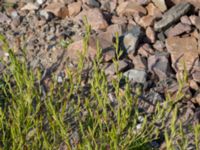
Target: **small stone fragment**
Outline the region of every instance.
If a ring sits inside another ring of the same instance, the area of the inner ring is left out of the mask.
[[[50,4],[46,6],[44,10],[47,12],[51,12],[52,13],[56,16],[62,18],[64,18],[69,15],[68,9],[63,3],[59,3],[53,2],[55,3],[50,3]]]
[[[196,26],[196,28],[200,30],[200,17],[198,16],[193,15],[189,17],[191,22],[192,22],[192,24]]]
[[[110,50],[109,50],[105,52],[103,52],[103,60],[106,62],[111,61],[114,57],[115,59],[115,51],[116,50],[112,49]]]
[[[140,83],[145,83],[146,81],[147,75],[145,71],[141,70],[133,69],[129,69],[131,70],[126,71],[123,75],[129,79],[130,81]]]
[[[134,69],[141,70],[146,70],[147,66],[147,62],[143,59],[142,58],[142,57],[138,55],[136,56],[135,56],[131,54],[129,54],[129,58],[131,59],[134,66]]]
[[[158,9],[157,8],[153,3],[149,3],[146,7],[147,11],[148,11],[148,15],[150,15],[154,17],[155,18],[161,18],[162,14],[160,10]]]
[[[170,27],[172,24],[179,20],[181,16],[185,15],[190,9],[191,8],[191,4],[189,3],[182,3],[178,4],[174,6],[170,9],[163,15],[162,19],[154,24],[154,29],[157,31]]]
[[[80,1],[72,3],[71,2],[68,6],[69,15],[70,17],[75,16],[81,11],[81,5],[82,5]]]
[[[153,24],[154,18],[153,16],[147,15],[148,16],[143,16],[145,17],[140,18],[139,23],[142,27],[146,28],[147,26],[151,26]]]
[[[180,19],[183,24],[191,25],[192,24],[189,17],[185,15],[186,16],[182,16]]]
[[[152,27],[147,27],[146,31],[146,35],[148,39],[149,39],[151,43],[154,43],[156,38],[155,37],[155,33]]]
[[[196,72],[192,73],[193,80],[199,83],[200,83],[200,71],[194,71]]]
[[[123,44],[128,54],[129,53],[135,53],[138,45],[139,43],[139,39],[142,33],[141,28],[138,26],[134,26],[129,32],[124,35]]]
[[[105,74],[108,75],[114,75],[115,74],[117,70],[116,71],[116,67],[114,63],[113,63],[105,69]],[[121,60],[117,62],[118,64],[118,71],[120,72],[127,68],[128,66],[128,65],[125,61]]]
[[[20,9],[23,11],[26,10],[32,11],[33,10],[38,10],[40,8],[38,6],[32,3],[28,3]]]
[[[89,24],[90,24],[92,29],[97,30],[104,30],[108,27],[108,23],[107,22],[104,18],[102,13],[100,9],[96,8],[92,8],[94,9],[90,9],[86,11],[83,11],[77,15],[75,20],[79,20],[77,21],[83,20],[85,16],[87,16],[87,20]]]
[[[169,55],[168,55],[164,53],[160,53],[160,54],[153,55],[148,58],[148,68],[150,72],[154,73],[158,76],[160,80],[164,80],[165,79],[169,76],[171,72],[169,60],[168,59]]]
[[[178,23],[178,24],[174,26],[174,27],[169,29],[169,31],[167,35],[169,37],[176,36],[180,35],[184,33],[189,33],[191,30],[191,26],[186,24],[180,23]]]
[[[118,5],[116,12],[117,10],[117,14],[121,16],[126,15],[130,15],[136,13],[141,13],[145,15],[147,13],[145,8],[136,3],[137,2],[131,1],[127,1],[125,2],[119,3],[119,7]]]
[[[100,5],[98,1],[94,0],[83,0],[83,3],[85,3],[90,6],[95,7],[100,7]]]
[[[155,5],[163,12],[167,9],[167,7],[165,3],[165,0],[152,0]]]

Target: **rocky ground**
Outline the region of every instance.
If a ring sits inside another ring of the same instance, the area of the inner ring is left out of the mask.
[[[92,30],[89,42],[87,57],[93,60],[97,51],[96,44],[97,38],[103,51],[103,65],[105,69],[105,73],[111,78],[115,76],[115,69],[112,60],[116,55],[114,46],[115,37],[115,33],[118,32],[120,49],[124,52],[119,61],[119,69],[133,84],[138,83],[143,85],[144,94],[140,101],[144,100],[141,105],[148,113],[152,113],[154,104],[159,100],[164,101],[166,93],[176,93],[178,90],[178,80],[183,74],[185,68],[188,73],[188,83],[184,88],[185,96],[179,105],[180,117],[189,124],[200,123],[200,93],[199,89],[200,83],[200,62],[199,58],[200,50],[200,2],[197,0],[104,0],[44,0],[28,1],[6,0],[0,2],[0,34],[4,35],[13,49],[15,53],[19,56],[26,52],[28,64],[33,68],[39,67],[44,70],[57,74],[59,81],[65,77],[65,69],[66,65],[72,66],[75,65],[78,58],[78,52],[83,49],[83,37],[85,34],[85,30],[83,18],[86,16],[89,24],[91,25]],[[0,57],[7,61],[8,53],[2,51],[0,42]],[[150,103],[145,102],[150,100]]]

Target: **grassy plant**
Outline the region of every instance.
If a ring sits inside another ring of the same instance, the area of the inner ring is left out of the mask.
[[[122,54],[118,47],[119,43],[117,36],[115,46],[117,56],[113,61],[115,65],[117,77],[108,83],[107,77],[101,67],[102,59],[101,49],[97,40],[97,53],[96,57],[92,62],[92,66],[91,73],[83,85],[84,75],[84,64],[88,61],[85,55],[87,51],[90,34],[90,27],[85,19],[86,27],[86,34],[84,40],[84,52],[80,54],[80,58],[76,69],[66,68],[66,74],[67,78],[61,83],[57,82],[56,77],[52,76],[48,85],[42,79],[42,75],[41,71],[34,71],[16,57],[6,42],[5,38],[1,36],[1,40],[4,44],[3,49],[9,53],[9,63],[4,63],[6,68],[1,76],[0,89],[0,149],[57,149],[61,148],[83,150],[88,149],[95,150],[146,150],[151,149],[150,142],[159,138],[164,129],[164,134],[166,143],[166,147],[170,150],[174,148],[174,138],[179,135],[184,137],[181,123],[178,129],[176,126],[177,108],[173,105],[183,97],[182,88],[183,83],[180,81],[181,86],[176,97],[177,100],[173,101],[169,94],[167,100],[163,105],[157,104],[154,114],[150,118],[138,111],[138,98],[141,94],[140,88],[132,94],[130,85],[127,80],[122,90],[120,83],[123,77],[119,71],[117,62]],[[199,145],[199,137],[200,129],[198,125],[194,127],[195,142],[197,149]],[[165,127],[166,116],[172,112],[170,128]],[[187,146],[179,142],[181,149]]]

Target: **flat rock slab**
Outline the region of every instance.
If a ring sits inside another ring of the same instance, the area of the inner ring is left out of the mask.
[[[186,3],[181,3],[176,5],[170,9],[163,15],[162,19],[154,24],[154,29],[157,31],[161,31],[159,30],[165,29],[169,27],[174,23],[178,21],[181,17],[182,16],[186,14],[191,8],[191,4],[189,3],[188,3],[184,2]]]
[[[177,37],[169,37],[166,41],[166,45],[167,49],[171,55],[172,62],[173,64],[173,68],[176,70],[183,70],[184,68],[184,62],[188,71],[189,70],[193,67],[193,66],[195,62],[198,58],[198,53],[199,55],[198,48],[198,44],[195,38],[193,37],[187,37],[183,38]]]

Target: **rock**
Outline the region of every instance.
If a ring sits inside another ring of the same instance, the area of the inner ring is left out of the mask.
[[[101,1],[101,9],[109,12],[112,12],[116,9],[117,5],[117,0],[103,0],[105,1]]]
[[[135,53],[138,46],[140,37],[142,33],[141,28],[139,26],[135,26],[131,29],[133,30],[131,30],[124,35],[123,41],[123,45],[127,52],[128,53]]]
[[[200,94],[197,94],[195,98],[196,100],[196,102],[199,106],[200,104]],[[199,114],[200,114],[200,113],[199,112]]]
[[[165,46],[164,42],[163,42],[159,40],[158,40],[154,43],[153,48],[159,51],[163,51],[165,47]]]
[[[178,23],[178,24],[174,26],[174,27],[169,29],[169,31],[167,35],[169,37],[180,35],[184,33],[189,33],[191,30],[191,26],[186,24],[180,23]]]
[[[148,43],[144,43],[146,44],[141,45],[139,49],[138,48],[138,53],[145,57],[149,57],[149,56],[154,54],[154,51]]]
[[[147,26],[151,26],[153,24],[154,18],[153,16],[148,15],[146,16],[145,16],[141,18],[140,19],[138,23],[143,27],[146,28]]]
[[[146,35],[148,39],[149,39],[151,43],[154,43],[156,38],[155,37],[155,33],[152,27],[147,27],[146,31]]]
[[[95,7],[100,7],[100,5],[98,1],[94,0],[83,0],[83,3],[85,3],[90,6]]]
[[[68,6],[69,15],[70,17],[75,16],[81,11],[81,6],[82,4],[79,0],[78,2],[70,3]]]
[[[110,49],[110,50],[103,52],[103,59],[105,62],[109,62],[110,61],[114,58],[115,58],[115,50],[114,49]]]
[[[116,35],[117,32],[120,37],[122,34],[122,26],[117,24],[112,24],[114,25],[111,25],[108,27],[106,32],[100,32],[97,37],[98,41],[101,43],[102,47],[101,47],[103,50],[107,48],[109,48],[113,46],[113,41]]]
[[[46,1],[47,0],[37,0],[37,3],[40,5],[44,4]]]
[[[134,66],[134,69],[141,70],[146,70],[147,66],[147,63],[144,58],[143,60],[142,57],[138,55],[135,56],[131,54],[129,54],[129,58],[131,59]]]
[[[199,88],[198,84],[196,84],[198,83],[193,80],[189,80],[189,84],[190,88],[197,91]]]
[[[200,30],[200,17],[198,16],[193,15],[189,17],[191,22],[192,22],[192,24],[196,26],[196,28]]]
[[[0,12],[0,23],[4,23],[9,24],[11,21],[11,19],[9,18],[4,14]]]
[[[168,28],[169,27],[174,23],[178,21],[181,17],[182,16],[186,14],[191,8],[191,4],[189,3],[182,3],[178,4],[174,6],[166,12],[165,13],[160,21],[156,22],[154,25],[154,29],[157,31]]]
[[[192,24],[189,17],[185,15],[186,16],[182,16],[180,19],[183,24],[192,25]]]
[[[119,3],[119,5],[116,10],[118,15],[122,16],[125,15],[131,15],[135,13],[140,13],[145,15],[147,13],[145,8],[141,6],[133,1],[127,1],[125,2]]]
[[[151,1],[149,0],[136,0],[136,2],[140,5],[146,5]]]
[[[39,11],[39,15],[44,18],[45,18],[45,20],[49,21],[54,17],[53,14],[48,12],[44,10],[40,10],[42,11]]]
[[[170,64],[168,58],[170,56],[164,53],[158,53],[160,54],[153,55],[148,58],[148,67],[149,71],[155,74],[159,77],[160,80],[163,80],[167,78],[171,73]]]
[[[112,16],[111,22],[114,24],[126,24],[127,22],[126,18],[124,17],[122,17]]]
[[[155,5],[163,12],[166,11],[167,7],[165,3],[165,0],[152,0]]]
[[[153,16],[155,18],[161,18],[162,14],[160,10],[158,9],[157,8],[153,3],[149,3],[146,7],[147,11],[148,11],[148,15]]]
[[[115,64],[113,63],[105,69],[105,74],[108,75],[112,75],[116,74],[116,70],[117,72]],[[117,62],[118,64],[118,71],[120,72],[127,68],[128,66],[128,65],[125,61],[121,60]]]
[[[193,37],[187,37],[183,38],[177,37],[168,37],[166,41],[166,45],[167,49],[171,55],[172,62],[173,64],[173,68],[176,70],[182,70],[183,68],[183,62],[185,63],[187,70],[190,70],[194,63],[198,58],[198,49],[197,44],[198,44],[195,38]]]
[[[182,2],[189,2],[190,3],[194,6],[198,8],[200,8],[200,5],[199,0],[171,0],[174,4],[178,4]]]
[[[193,80],[199,83],[200,83],[200,71],[194,71],[196,72],[192,73]]]
[[[76,20],[78,21],[83,20],[84,16],[87,16],[87,20],[93,30],[104,30],[108,27],[108,23],[107,22],[104,18],[101,11],[99,10],[101,9],[95,8],[91,9],[90,9],[86,11],[83,11],[76,16],[75,19]]]
[[[84,51],[84,41],[82,38],[81,40],[73,42],[73,43],[68,46],[67,51],[67,57],[68,57],[73,60],[76,61],[79,59],[79,53],[83,53]],[[88,49],[86,53],[86,57],[90,57],[90,58],[94,59],[95,56],[97,51],[96,48],[96,39],[95,37],[91,37],[89,40]]]
[[[26,5],[21,8],[21,11],[27,10],[31,11],[34,10],[38,10],[39,8],[40,7],[32,3],[27,3]]]
[[[131,70],[126,71],[123,75],[129,79],[130,81],[140,83],[145,83],[146,81],[147,75],[145,71],[141,70],[133,69],[129,69]]]
[[[47,7],[46,6],[44,10],[47,12],[50,12],[54,14],[56,16],[63,19],[69,15],[68,8],[62,3],[58,3],[55,2],[48,4]]]

